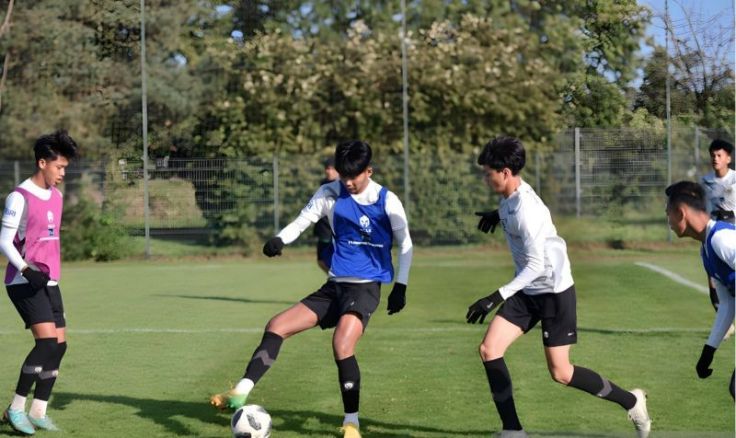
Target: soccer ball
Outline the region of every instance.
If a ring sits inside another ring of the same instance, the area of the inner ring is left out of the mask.
[[[231,427],[234,438],[270,438],[272,423],[271,417],[263,407],[256,405],[245,405],[237,410],[233,415],[231,421]]]

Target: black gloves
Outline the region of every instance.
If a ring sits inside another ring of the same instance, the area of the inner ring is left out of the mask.
[[[400,312],[405,306],[406,302],[406,285],[399,283],[394,283],[393,288],[388,298],[388,302],[387,309],[389,315]]]
[[[481,218],[478,223],[478,229],[486,233],[490,232],[494,233],[496,227],[500,221],[500,216],[498,210],[496,210],[489,212],[475,212],[475,215],[480,216]]]
[[[21,271],[21,275],[26,279],[34,291],[39,290],[46,286],[50,278],[46,273],[37,270],[29,266]]]
[[[469,307],[466,317],[468,323],[472,324],[477,322],[482,324],[486,316],[495,308],[504,301],[504,300],[498,290],[492,294],[477,301]]]
[[[697,373],[700,378],[704,379],[708,377],[712,374],[713,370],[709,367],[712,362],[713,358],[716,348],[709,345],[705,344],[702,351],[701,355],[697,363],[696,368]]]
[[[267,241],[264,245],[263,250],[263,254],[269,257],[272,257],[283,254],[281,251],[284,246],[283,240],[279,237],[273,237]]]

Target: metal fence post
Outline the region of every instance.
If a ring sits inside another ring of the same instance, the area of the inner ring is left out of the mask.
[[[20,168],[18,160],[14,161],[14,176],[15,186],[18,186],[20,183]]]
[[[279,205],[279,171],[278,152],[274,152],[273,157],[273,204],[274,214],[273,218],[274,224],[274,235],[280,231],[280,227],[279,220],[280,222]]]
[[[576,127],[574,131],[574,139],[575,155],[574,159],[575,165],[575,185],[576,207],[576,217],[580,217],[581,213],[581,186],[580,163],[580,128]]]
[[[700,154],[699,150],[700,142],[700,132],[699,127],[695,127],[694,145],[695,163],[695,168],[696,174],[696,176],[698,171],[699,173],[700,167]]]
[[[536,152],[535,150],[535,181],[536,191],[539,196],[541,196],[541,190],[540,167],[540,153],[538,149]]]

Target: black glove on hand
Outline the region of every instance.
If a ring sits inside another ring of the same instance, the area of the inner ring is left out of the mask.
[[[485,318],[490,312],[504,301],[498,290],[492,294],[477,301],[469,307],[466,317],[468,323],[472,324],[477,322],[481,324],[483,323]]]
[[[712,374],[713,370],[709,368],[709,367],[712,362],[714,354],[716,349],[711,346],[706,344],[703,348],[701,355],[697,363],[696,368],[697,373],[700,378],[704,379],[708,377]]]
[[[475,215],[480,216],[481,218],[478,223],[478,229],[486,233],[490,232],[494,233],[496,227],[500,221],[500,216],[498,210],[496,210],[489,212],[475,212]]]
[[[388,316],[399,312],[405,307],[406,301],[406,285],[399,283],[395,283],[391,292],[388,298],[388,306],[387,304]]]
[[[263,248],[263,254],[269,257],[280,256],[282,253],[282,249],[284,246],[283,240],[279,237],[273,237],[266,242]]]
[[[50,278],[46,273],[39,271],[29,266],[21,271],[21,275],[26,279],[34,291],[39,290],[46,286]]]

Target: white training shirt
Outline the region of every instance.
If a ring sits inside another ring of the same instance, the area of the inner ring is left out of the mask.
[[[296,219],[277,234],[285,244],[289,244],[296,240],[303,231],[323,217],[327,217],[334,234],[333,216],[336,200],[340,193],[341,181],[337,180],[321,186],[312,197],[308,204],[304,207]],[[395,277],[395,282],[407,285],[413,253],[413,246],[409,232],[408,221],[402,204],[398,197],[391,191],[386,191],[385,210],[389,218],[393,233],[393,238],[398,246],[398,271]],[[377,203],[382,186],[371,179],[365,190],[360,193],[351,195],[354,201],[362,205],[369,205]],[[329,272],[330,279],[340,282],[369,282],[369,280],[351,277],[335,277],[333,273]]]
[[[565,242],[557,233],[548,208],[529,185],[522,180],[520,185],[514,193],[500,201],[499,213],[505,236],[515,264],[515,277],[507,284],[499,288],[500,293],[505,300],[522,289],[527,295],[563,292],[574,284]]]
[[[727,173],[721,178],[716,177],[715,173],[711,172],[701,178],[701,184],[705,190],[706,198],[706,208],[709,213],[716,209],[731,211],[736,211],[736,170],[728,169]]]
[[[2,227],[0,230],[0,250],[8,259],[11,264],[16,267],[18,271],[9,285],[22,284],[27,283],[27,280],[21,276],[20,272],[28,265],[13,243],[16,233],[22,241],[25,237],[27,222],[27,212],[25,199],[21,193],[14,191],[7,196],[2,219]],[[46,189],[38,186],[28,178],[19,185],[20,188],[24,189],[43,200],[49,200],[52,194],[51,188]],[[51,279],[48,284],[55,285],[59,283]]]
[[[714,348],[718,348],[726,333],[734,321],[735,311],[735,300],[728,290],[727,285],[725,285],[715,278],[711,277],[714,283],[719,301],[718,311],[714,320],[709,338],[706,343]],[[722,229],[714,234],[711,243],[714,252],[718,257],[729,265],[733,270],[736,263],[736,230]],[[710,220],[706,226],[705,235],[709,235],[716,221]]]

